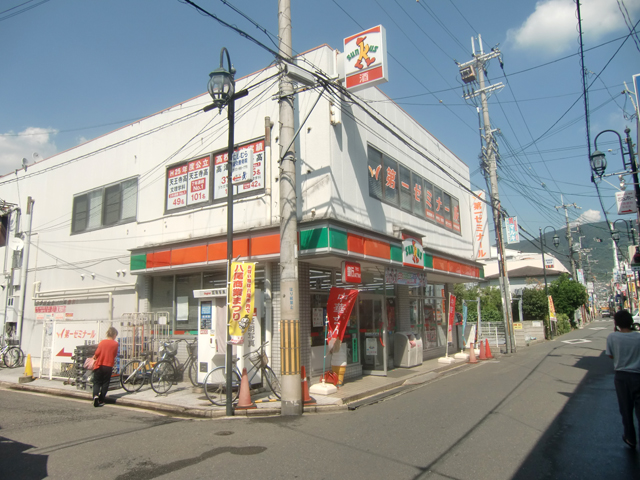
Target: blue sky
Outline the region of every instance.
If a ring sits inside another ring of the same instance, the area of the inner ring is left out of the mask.
[[[570,218],[591,221],[603,219],[601,208],[590,180],[583,107],[575,3],[571,0],[529,1],[413,0],[292,0],[293,50],[300,53],[324,43],[341,50],[343,38],[378,24],[386,26],[391,80],[380,88],[471,167],[473,188],[486,188],[478,167],[479,144],[478,119],[475,107],[464,102],[457,64],[471,60],[471,37],[481,33],[485,50],[499,44],[505,69],[494,59],[487,70],[490,81],[504,83],[506,87],[489,99],[492,127],[500,129],[500,195],[504,208],[534,235],[541,226],[563,227],[565,214],[556,210],[562,192],[565,203],[576,203],[582,210],[571,209]],[[0,61],[4,69],[0,81],[0,174],[19,168],[23,158],[39,160],[205,92],[209,72],[218,66],[220,47],[227,46],[239,77],[265,67],[274,60],[268,52],[179,0],[112,0],[103,2],[80,0],[4,0],[0,5]],[[581,5],[589,84],[591,138],[606,128],[622,132],[628,124],[636,141],[632,104],[622,91],[640,71],[640,34],[623,42],[629,32],[622,10],[633,25],[640,19],[640,0],[584,0]],[[195,0],[197,4],[273,48],[277,31],[277,0]],[[610,168],[621,168],[620,153],[613,136],[602,136],[598,146],[607,151]],[[603,183],[604,204],[615,220],[614,187]],[[268,36],[225,4],[231,4],[268,30]]]

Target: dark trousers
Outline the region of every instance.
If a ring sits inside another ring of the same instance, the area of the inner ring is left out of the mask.
[[[630,442],[636,444],[637,442],[636,432],[634,424],[634,409],[640,426],[640,373],[621,371],[616,371],[614,379],[615,386],[618,399],[620,413],[622,417],[625,438]]]
[[[110,383],[113,367],[105,366],[101,366],[94,370],[93,391],[93,397],[99,397],[99,402],[104,403]]]

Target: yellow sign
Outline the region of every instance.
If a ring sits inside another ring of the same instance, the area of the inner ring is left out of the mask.
[[[242,345],[244,341],[244,336],[251,323],[254,312],[255,276],[256,264],[251,262],[232,262],[230,270],[230,283],[228,287],[228,304],[230,311],[229,336],[231,344]]]
[[[553,302],[552,296],[550,295],[548,296],[549,310],[549,315],[550,321],[555,321],[557,322],[556,314]]]
[[[522,330],[523,328],[523,324],[521,323],[513,323],[514,330]]]

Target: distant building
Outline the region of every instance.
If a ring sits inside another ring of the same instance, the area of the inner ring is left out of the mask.
[[[542,254],[538,253],[527,253],[515,250],[505,249],[505,256],[510,287],[512,294],[524,288],[535,288],[540,286],[544,287],[544,276]],[[493,246],[492,251],[491,258],[484,261],[484,279],[479,285],[483,287],[488,286],[499,286],[499,271],[496,250]],[[545,261],[547,282],[548,284],[557,279],[564,273],[569,273],[562,263],[552,256],[546,253],[544,254]]]

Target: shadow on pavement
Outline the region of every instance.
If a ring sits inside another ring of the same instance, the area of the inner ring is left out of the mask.
[[[29,454],[24,452],[35,447],[8,439],[4,437],[0,437],[0,478],[7,479],[36,480],[47,478],[47,466],[48,456],[39,454]]]
[[[582,357],[574,366],[587,370],[587,374],[563,409],[515,474],[512,480],[569,479],[640,479],[640,453],[627,447],[621,440],[622,426],[613,381],[614,369],[611,361],[603,351],[599,357]]]

